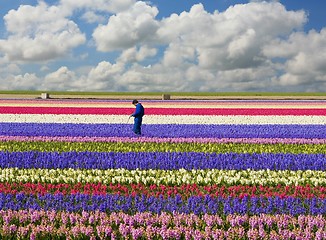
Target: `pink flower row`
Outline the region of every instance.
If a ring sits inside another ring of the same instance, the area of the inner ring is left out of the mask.
[[[144,105],[158,106],[174,105],[189,105],[212,106],[220,105],[227,106],[289,106],[293,107],[298,106],[307,106],[312,107],[321,106],[325,106],[325,101],[321,100],[309,101],[302,101],[298,100],[290,101],[285,101],[279,100],[275,101],[257,100],[249,101],[251,100],[215,100],[217,101],[211,100],[206,101],[204,100],[178,100],[172,101],[145,100],[141,101]],[[101,106],[116,105],[121,106],[130,105],[132,101],[116,100],[85,100],[71,99],[67,100],[57,99],[53,100],[49,99],[45,101],[41,100],[29,99],[0,99],[0,105],[15,105],[19,106],[20,104],[27,105],[47,105],[51,106],[68,105],[76,105]]]
[[[3,224],[0,228],[0,234],[3,237],[28,237],[33,240],[38,236],[64,236],[68,239],[84,236],[88,236],[91,240],[97,238],[104,239],[129,238],[136,239],[140,237],[151,239],[154,237],[159,237],[165,239],[179,239],[183,237],[187,239],[240,239],[244,238],[253,239],[325,239],[326,235],[325,227],[326,223],[324,216],[308,216],[300,215],[296,217],[288,215],[270,215],[262,214],[258,216],[238,215],[228,215],[224,220],[216,215],[210,215],[206,214],[199,216],[192,214],[182,214],[176,213],[172,214],[164,213],[159,214],[145,213],[138,213],[134,215],[130,215],[121,212],[108,214],[101,212],[93,212],[71,213],[65,212],[26,210],[14,211],[0,210],[0,220]]]
[[[293,138],[185,138],[181,137],[177,138],[170,138],[148,137],[137,138],[129,137],[68,137],[64,137],[56,136],[58,137],[44,136],[0,136],[0,142],[9,141],[42,141],[46,142],[50,141],[65,142],[150,142],[163,143],[167,142],[176,143],[190,142],[199,143],[232,143],[273,144],[326,144],[326,139],[315,139]]]
[[[300,116],[304,115],[313,116],[326,116],[326,109],[320,108],[313,109],[311,108],[291,108],[289,109],[281,108],[212,108],[146,108],[145,113],[148,115],[248,115],[250,116],[255,115],[259,116],[282,115],[287,115]],[[0,108],[0,114],[71,114],[114,115],[129,115],[135,110],[132,108],[112,108],[80,107],[14,107],[4,106]]]

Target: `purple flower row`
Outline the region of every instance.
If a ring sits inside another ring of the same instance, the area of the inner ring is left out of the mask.
[[[130,214],[135,214],[139,212],[150,212],[154,213],[171,212],[184,213],[188,214],[193,213],[197,215],[208,214],[228,215],[231,214],[247,214],[251,215],[264,214],[288,214],[293,216],[300,215],[326,215],[326,199],[316,198],[305,199],[289,197],[288,198],[270,197],[258,197],[230,198],[214,197],[207,195],[204,197],[196,196],[192,196],[187,199],[183,199],[178,195],[174,197],[163,198],[149,197],[136,195],[135,197],[131,196],[111,195],[91,195],[77,194],[73,195],[49,194],[34,196],[36,195],[28,195],[21,193],[15,195],[0,193],[0,209],[7,210],[21,210],[25,209],[42,210],[49,210],[75,212],[84,211],[94,211],[98,210],[102,212],[124,212]]]
[[[286,125],[229,125],[217,125],[183,124],[144,124],[142,130],[143,136],[148,137],[173,138],[179,137],[184,138],[303,138],[310,139],[314,138],[321,139],[326,139],[326,125],[296,125],[292,124]],[[46,136],[57,137],[55,136],[70,137],[134,137],[132,130],[132,126],[127,124],[71,124],[49,123],[0,123],[0,135],[11,136]]]
[[[172,170],[184,168],[188,170],[195,169],[210,169],[233,170],[244,170],[248,169],[257,170],[267,169],[274,170],[315,170],[326,171],[326,154],[302,154],[280,153],[264,153],[260,154],[256,153],[251,154],[247,153],[213,153],[191,152],[74,152],[40,152],[36,151],[20,152],[6,152],[0,151],[0,168],[31,168],[62,169],[66,168],[81,169],[115,169],[122,168],[130,170],[137,169],[142,169],[147,170],[151,169]]]

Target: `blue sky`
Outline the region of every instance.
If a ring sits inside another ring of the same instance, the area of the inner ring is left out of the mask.
[[[307,92],[326,91],[326,18],[323,12],[326,7],[326,1],[315,0],[305,1],[289,0],[279,1],[209,0],[205,1],[185,0],[159,0],[147,1],[125,0],[69,0],[46,1],[24,0],[0,1],[0,90],[29,90],[106,91],[213,91],[217,92],[258,91],[292,91]]]

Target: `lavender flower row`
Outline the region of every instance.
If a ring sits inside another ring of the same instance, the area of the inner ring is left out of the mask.
[[[132,197],[133,196],[107,195],[86,195],[82,194],[68,195],[63,195],[59,194],[55,195],[49,194],[36,196],[20,193],[16,195],[0,193],[0,209],[7,210],[22,210],[24,209],[66,211],[70,212],[89,211],[114,212],[124,212],[130,214],[135,214],[139,212],[149,212],[159,214],[163,212],[178,213],[184,213],[188,214],[193,213],[197,215],[208,214],[228,215],[231,214],[247,214],[251,215],[264,214],[288,214],[293,216],[302,215],[326,215],[326,199],[316,198],[304,199],[291,197],[287,198],[271,197],[267,198],[263,197],[258,197],[231,198],[225,199],[221,197],[212,197],[208,195],[204,197],[196,196],[192,196],[187,199],[183,199],[178,195],[174,197],[164,198],[146,197],[145,195]]]
[[[259,154],[255,153],[251,154],[247,153],[213,153],[191,152],[90,152],[47,152],[29,151],[27,152],[0,152],[0,168],[16,168],[24,169],[29,168],[62,169],[66,168],[79,169],[117,169],[122,168],[130,170],[136,169],[147,170],[154,169],[169,170],[184,169],[188,170],[195,169],[210,169],[233,170],[247,170],[245,169],[260,170],[266,169],[275,170],[315,170],[326,171],[326,154],[302,154],[280,153],[265,153]]]
[[[144,124],[142,132],[145,137],[176,138],[174,137],[193,138],[305,138],[309,139],[313,138],[322,139],[326,139],[326,125],[297,125],[293,124],[285,125],[221,125],[172,124]],[[57,137],[55,136],[70,137],[134,137],[133,133],[131,130],[132,126],[127,124],[70,124],[48,123],[0,123],[0,135],[11,136],[46,136]]]
[[[163,142],[180,143],[186,142],[193,143],[191,142],[198,143],[249,143],[256,144],[254,143],[267,144],[275,144],[279,143],[284,144],[326,144],[326,139],[321,139],[313,138],[315,139],[295,138],[187,138],[183,137],[175,138],[146,137],[139,138],[127,137],[78,137],[47,136],[0,136],[0,141],[38,141],[47,142],[51,141],[64,142],[144,142],[148,142],[165,143]]]

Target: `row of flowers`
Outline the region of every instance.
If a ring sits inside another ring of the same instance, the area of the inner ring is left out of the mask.
[[[14,152],[36,151],[45,152],[43,151],[58,152],[67,152],[71,151],[80,152],[155,152],[191,152],[214,153],[261,153],[281,153],[304,154],[326,154],[326,148],[325,144],[259,144],[237,143],[223,143],[219,144],[213,143],[205,143],[187,142],[181,143],[161,142],[55,142],[51,141],[47,142],[34,142],[8,141],[0,143],[0,150]]]
[[[183,168],[187,170],[198,169],[247,170],[245,169],[258,170],[266,169],[275,170],[313,170],[326,171],[326,154],[302,154],[280,153],[251,153],[215,153],[193,152],[79,152],[75,151],[71,152],[41,152],[37,151],[17,152],[0,151],[0,168],[16,168],[24,169],[33,168],[56,169],[64,169],[68,168],[77,169],[117,169],[121,168],[130,170],[137,169],[149,170],[151,169],[174,170]]]
[[[251,125],[241,124],[239,125],[229,124],[144,124],[142,128],[143,135],[147,137],[173,138],[177,137],[188,138],[306,138],[310,139],[315,138],[322,139],[326,139],[326,124],[321,124],[317,125],[311,124],[279,124]],[[0,135],[5,136],[51,136],[56,137],[58,136],[67,137],[135,137],[132,131],[132,125],[128,124],[91,124],[35,123],[6,123],[0,122]]]
[[[95,101],[68,101],[56,102],[37,105],[38,101],[32,101],[23,105],[2,105],[0,117],[0,210],[0,238],[47,239],[209,239],[282,239],[287,238],[326,239],[326,173],[325,169],[326,139],[326,108],[320,101],[284,102],[254,101],[248,102],[217,102],[148,102],[142,130],[144,137],[135,137],[132,132],[132,118],[128,123],[128,115],[135,110],[128,101],[103,101],[97,106]]]
[[[72,213],[61,211],[53,211],[21,210],[19,211],[0,211],[0,222],[3,222],[0,231],[3,237],[16,237],[33,239],[37,237],[52,238],[63,236],[68,239],[84,238],[87,237],[91,239],[130,239],[233,239],[313,239],[320,240],[326,238],[325,224],[325,219],[321,216],[303,216],[295,217],[288,215],[273,215],[261,214],[258,216],[251,216],[245,215],[241,216],[233,214],[224,218],[214,215],[204,214],[202,217],[191,214],[183,214],[175,213],[172,215],[164,213],[159,214],[145,213],[138,213],[134,215],[125,214],[120,212],[107,214],[99,211],[92,212]]]
[[[141,170],[111,169],[104,170],[96,169],[28,169],[6,168],[0,170],[0,182],[47,183],[102,183],[106,185],[111,183],[130,184],[140,184],[150,185],[154,184],[159,185],[171,185],[169,186],[188,184],[196,184],[206,186],[217,184],[226,186],[237,185],[261,185],[266,186],[289,185],[301,185],[326,186],[326,171],[315,171],[310,170],[302,171],[301,170],[295,171],[284,170],[282,171],[260,170],[219,170],[215,169],[201,170],[197,170],[193,169],[188,171],[184,169],[174,170]]]
[[[142,100],[142,103],[148,108],[198,108],[270,108],[325,108],[325,100],[253,100],[247,99],[249,100],[167,100]],[[108,108],[121,108],[132,107],[130,100],[112,100],[90,99],[47,99],[46,101],[39,99],[0,99],[0,106],[21,106],[19,107],[28,106],[43,107],[45,106],[58,108],[59,107],[95,107],[99,108],[103,107]]]
[[[217,115],[244,115],[248,116],[253,115],[293,115],[297,116],[302,115],[326,116],[326,109],[324,108],[277,108],[146,108],[146,115]],[[69,114],[73,114],[118,115],[129,115],[133,108],[109,108],[87,107],[37,107],[27,106],[23,107],[13,106],[2,106],[0,109],[0,114]]]
[[[163,196],[164,198],[179,195],[184,199],[193,196],[202,196],[209,195],[212,197],[224,197],[222,198],[235,197],[242,198],[246,196],[253,197],[276,197],[285,198],[289,197],[296,198],[326,198],[326,186],[312,186],[308,185],[302,186],[293,186],[295,185],[285,186],[280,185],[274,186],[255,186],[245,185],[225,186],[215,185],[202,186],[195,184],[184,184],[179,186],[157,185],[153,184],[148,186],[143,184],[111,184],[107,185],[100,183],[87,183],[65,184],[61,183],[57,184],[45,183],[7,183],[0,183],[0,193],[11,194],[16,194],[20,193],[37,195],[54,194],[61,194],[65,195],[83,193],[81,194],[98,195],[115,194],[127,196],[146,195],[148,198],[152,196],[157,197]]]
[[[46,142],[134,142],[139,142],[143,143],[147,142],[162,143],[181,143],[185,142],[190,143],[215,143],[219,144],[228,143],[237,143],[260,144],[320,144],[326,144],[326,139],[320,139],[316,138],[312,139],[300,138],[183,138],[179,137],[173,138],[146,137],[137,138],[129,137],[77,137],[64,137],[60,136],[56,137],[46,136],[0,136],[0,142],[14,141],[25,142],[23,141],[29,142],[33,141]]]
[[[241,198],[233,197],[224,198],[207,195],[203,197],[201,196],[191,196],[184,200],[180,195],[166,198],[142,195],[131,196],[131,195],[126,196],[114,194],[99,195],[79,194],[65,195],[59,194],[32,195],[23,193],[13,194],[6,194],[0,193],[0,209],[7,210],[21,210],[25,209],[66,211],[73,212],[87,211],[116,212],[125,212],[131,214],[135,214],[139,212],[145,212],[160,213],[165,212],[173,214],[174,212],[201,215],[207,213],[221,216],[232,214],[247,214],[251,215],[264,214],[289,214],[294,216],[301,215],[326,215],[326,199],[318,198],[309,198],[305,199],[289,197],[285,198],[275,197],[251,197],[245,196]]]
[[[270,116],[226,115],[176,115],[172,116],[168,115],[146,115],[143,120],[143,124],[218,124],[324,124],[326,121],[326,116],[304,115],[297,116],[287,115],[282,116],[274,115]],[[59,114],[61,115],[53,114],[1,114],[1,122],[34,123],[73,123],[77,124],[81,123],[96,124],[105,123],[116,124],[127,123],[129,115],[93,115]]]

